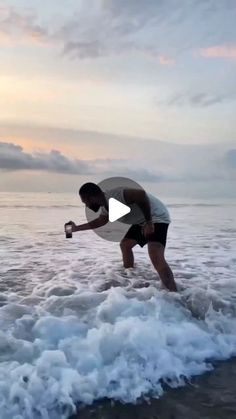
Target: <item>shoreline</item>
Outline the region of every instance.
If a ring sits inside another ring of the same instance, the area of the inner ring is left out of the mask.
[[[167,390],[161,398],[157,399],[151,398],[149,402],[143,401],[133,404],[129,403],[125,404],[107,399],[95,402],[90,406],[84,407],[75,414],[67,419],[191,419],[236,419],[236,413],[235,384],[236,382],[236,357],[229,360],[221,362],[216,364],[214,370],[194,378],[191,383],[183,387]]]

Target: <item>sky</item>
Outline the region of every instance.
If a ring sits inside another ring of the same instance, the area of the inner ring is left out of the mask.
[[[221,194],[232,197],[236,178],[236,0],[61,0],[53,1],[31,0],[0,0],[0,190],[65,190],[71,190],[83,179],[90,178],[95,180],[112,175],[129,176],[140,182],[172,183],[172,190],[179,194],[179,183],[188,183],[194,190],[198,182],[204,184],[204,192],[212,192],[212,182],[222,182]]]

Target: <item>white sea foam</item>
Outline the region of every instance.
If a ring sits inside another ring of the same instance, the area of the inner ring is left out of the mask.
[[[106,397],[127,402],[134,402],[142,396],[160,397],[168,386],[173,387],[184,385],[192,377],[211,369],[215,362],[236,355],[236,315],[235,310],[236,290],[235,249],[236,239],[233,208],[228,207],[224,221],[219,207],[175,207],[173,211],[172,217],[174,222],[170,231],[167,254],[176,277],[180,292],[176,295],[163,290],[147,258],[146,251],[135,249],[137,264],[134,270],[124,271],[121,265],[118,244],[103,241],[92,233],[77,235],[71,240],[64,240],[63,225],[66,220],[79,217],[73,208],[46,213],[38,208],[32,208],[26,213],[12,212],[14,223],[8,226],[7,220],[8,214],[1,208],[1,231],[8,239],[1,250],[0,285],[0,419],[50,419],[67,418],[79,403],[91,404],[96,399]]]
[[[76,402],[90,403],[95,399],[107,397],[133,403],[144,394],[159,396],[163,393],[163,383],[173,387],[183,384],[194,375],[200,374],[212,368],[212,361],[226,359],[236,354],[236,320],[210,308],[203,320],[196,319],[182,303],[180,298],[152,288],[129,292],[118,287],[99,294],[87,292],[72,296],[55,297],[52,305],[46,300],[45,304],[52,311],[57,311],[57,305],[63,308],[64,314],[59,316],[36,310],[30,315],[27,307],[22,306],[21,313],[17,305],[10,307],[12,323],[5,332],[1,332],[0,341],[1,365],[0,363],[1,417],[5,419],[12,418],[17,414],[25,418],[46,418],[67,417],[75,408]]]

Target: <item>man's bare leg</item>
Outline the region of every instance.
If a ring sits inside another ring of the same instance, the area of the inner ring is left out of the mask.
[[[123,262],[124,268],[133,268],[134,266],[134,257],[132,249],[137,243],[136,241],[132,239],[124,238],[120,243],[120,247],[122,252]]]
[[[177,287],[174,278],[173,273],[171,269],[165,259],[164,254],[165,249],[163,245],[161,243],[155,242],[149,242],[148,245],[148,250],[151,262],[158,273],[162,281],[166,288],[167,288],[171,291],[177,291]]]

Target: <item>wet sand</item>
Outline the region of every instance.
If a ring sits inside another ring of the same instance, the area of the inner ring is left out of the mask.
[[[214,370],[192,380],[192,383],[181,388],[166,390],[164,396],[159,399],[152,399],[148,402],[142,401],[135,405],[131,404],[126,404],[105,400],[94,403],[89,407],[80,407],[78,414],[70,417],[70,419],[236,419],[236,400],[235,396],[236,382],[236,358],[229,361],[223,362],[216,365]]]

